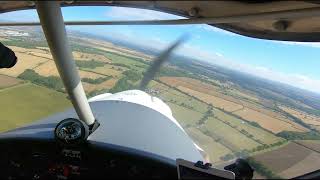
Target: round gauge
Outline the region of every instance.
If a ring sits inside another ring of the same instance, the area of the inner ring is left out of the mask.
[[[86,138],[86,130],[83,124],[83,123],[76,119],[70,118],[62,121],[56,126],[55,133],[55,137],[65,143],[69,144],[73,144],[78,142],[84,139],[85,136]]]

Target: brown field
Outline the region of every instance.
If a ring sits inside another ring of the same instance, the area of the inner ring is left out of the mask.
[[[18,52],[24,53],[29,51],[31,50],[26,48],[15,46],[7,46],[15,52],[15,53]]]
[[[55,65],[54,61],[48,61],[46,62],[35,68],[34,67],[35,72],[36,72],[41,75],[44,76],[48,77],[49,76],[59,76],[58,71]]]
[[[299,140],[301,141],[297,141],[295,142],[301,145],[311,149],[317,152],[320,152],[320,141],[318,140]]]
[[[182,91],[192,96],[194,96],[205,102],[209,104],[211,104],[215,107],[222,108],[227,111],[235,111],[243,108],[243,106],[227,100],[214,96],[210,95],[197,91],[193,90],[183,86],[178,86],[177,88]]]
[[[46,77],[51,76],[59,76],[58,71],[54,63],[54,61],[49,61],[43,64],[42,64],[34,69],[37,73],[41,75]],[[80,77],[83,78],[87,78],[96,79],[100,77],[106,77],[104,76],[96,73],[80,70],[79,71]]]
[[[129,56],[136,58],[141,58],[145,60],[151,60],[153,57],[149,55],[130,49],[119,46],[115,46],[115,45],[109,42],[97,40],[90,39],[84,38],[80,38],[85,41],[86,41],[87,44],[84,45],[86,45],[90,44],[91,45],[95,48],[105,51],[112,52],[116,52],[116,53],[124,55]]]
[[[289,120],[284,116],[279,113],[266,109],[263,106],[245,101],[229,96],[220,93],[216,91],[215,87],[208,84],[200,82],[200,81],[188,78],[172,77],[161,77],[160,81],[170,86],[173,86],[186,93],[192,96],[194,96],[207,103],[211,104],[215,107],[220,108],[233,113],[245,119],[250,121],[254,121],[258,123],[263,127],[275,133],[278,133],[285,130],[290,131],[295,131],[304,132],[309,130],[300,125]]]
[[[273,111],[269,109],[267,109],[263,106],[259,104],[255,104],[244,101],[242,101],[242,105],[248,108],[259,112],[274,118],[283,119],[281,120],[288,121],[285,119],[287,119],[286,117],[278,112]]]
[[[35,57],[35,56],[24,53],[23,53],[16,51],[15,53],[18,59],[18,61],[16,65],[12,68],[8,69],[0,69],[0,74],[4,74],[10,76],[16,77],[27,69],[32,69],[40,64],[45,62],[49,60],[48,59],[39,57]]]
[[[320,126],[320,117],[314,116],[306,113],[302,111],[299,111],[299,110],[284,106],[279,106],[279,108],[296,117],[300,119],[307,124],[318,126]]]
[[[305,132],[309,130],[296,123],[286,120],[277,119],[249,108],[245,108],[243,109],[235,112],[233,113],[247,120],[256,122],[261,126],[273,132],[274,133],[278,133],[282,131],[294,131]]]
[[[38,57],[47,58],[45,59],[52,60],[52,55],[45,52],[38,52],[30,51],[32,52],[28,52],[28,54]]]
[[[160,77],[159,80],[166,84],[177,87],[178,86],[183,86],[200,92],[207,93],[207,94],[218,89],[218,87],[205,83],[195,79],[184,77]]]
[[[262,106],[257,104],[258,103],[253,103],[235,98],[229,95],[225,95],[221,93],[217,90],[217,87],[202,82],[198,80],[188,78],[180,77],[161,77],[160,80],[161,81],[167,85],[176,87],[179,86],[183,86],[196,91],[210,95],[214,96],[217,98],[222,99],[228,102],[231,102],[237,104],[242,107],[247,107],[254,110],[262,113],[272,117],[282,119],[287,119],[284,116],[276,112],[266,109]],[[252,100],[258,101],[260,100],[256,97],[248,94],[235,89],[232,90],[232,92]]]
[[[261,154],[254,156],[254,160],[255,159],[264,165],[277,174],[284,178],[291,178],[319,169],[320,165],[320,154],[302,146],[293,142],[292,142],[287,145],[278,149]]]
[[[22,83],[22,81],[18,79],[4,75],[0,75],[0,89],[10,87],[16,85],[20,83]]]
[[[86,53],[75,51],[73,52],[72,52],[74,59],[81,60],[85,60],[89,61],[93,60],[105,62],[111,62],[111,60],[110,60],[104,56],[103,55],[95,54]]]
[[[99,84],[92,84],[84,82],[82,83],[84,88],[86,92],[90,92],[96,90],[106,89],[110,89],[114,86],[118,79],[114,78],[111,78],[113,79],[110,79]]]

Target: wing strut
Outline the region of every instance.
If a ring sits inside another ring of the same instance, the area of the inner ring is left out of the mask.
[[[60,5],[58,1],[36,1],[36,6],[41,25],[45,35],[49,47],[57,68],[60,76],[64,84],[66,90],[77,113],[80,120],[84,121],[90,128],[96,128],[96,121],[88,102],[81,81],[75,62],[73,59],[72,52],[68,42],[66,31]]]

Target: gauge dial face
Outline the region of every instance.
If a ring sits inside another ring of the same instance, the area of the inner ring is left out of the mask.
[[[84,131],[83,125],[77,120],[75,119],[65,119],[67,120],[63,120],[60,124],[59,123],[55,131],[56,137],[61,140],[65,141],[67,143],[75,142],[83,137],[85,132]]]

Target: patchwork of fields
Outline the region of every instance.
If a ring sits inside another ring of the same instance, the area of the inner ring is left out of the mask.
[[[320,161],[319,150],[320,146],[314,134],[315,129],[320,129],[320,116],[284,105],[280,105],[253,92],[235,85],[227,81],[211,78],[201,78],[197,76],[192,76],[178,66],[171,65],[171,68],[165,67],[166,73],[159,73],[156,77],[148,86],[147,92],[162,99],[172,110],[173,115],[196,144],[203,148],[210,158],[211,162],[216,164],[228,161],[238,157],[252,156],[258,162],[263,163],[266,167],[282,177],[288,178],[307,170],[312,170],[311,166],[318,167]],[[9,70],[0,70],[0,113],[2,114],[0,132],[6,131],[26,124],[64,110],[71,106],[58,75],[57,70],[47,47],[38,46],[34,48],[21,47],[17,46],[9,46],[15,51],[19,61],[15,67]],[[136,88],[142,77],[143,72],[149,67],[151,57],[135,51],[114,46],[110,43],[104,43],[93,39],[86,48],[79,44],[71,46],[87,96],[92,96],[106,92],[113,92]],[[289,136],[298,137],[312,137],[313,140],[290,141]],[[301,103],[302,107],[309,108],[308,105]],[[275,94],[283,99],[284,95]],[[15,113],[15,109],[19,109],[19,114]],[[221,77],[225,76],[217,72]],[[99,44],[99,48],[94,46]]]
[[[314,171],[319,169],[320,163],[320,146],[314,147],[314,149],[309,148],[308,146],[314,146],[314,143],[308,141],[304,142],[303,141],[298,143],[294,142],[291,142],[287,145],[278,149],[258,155],[254,156],[255,160],[262,163],[275,173],[281,177],[287,179],[292,178]]]

